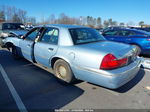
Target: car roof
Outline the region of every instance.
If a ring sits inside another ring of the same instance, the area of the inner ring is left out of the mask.
[[[63,28],[67,29],[74,28],[89,28],[89,27],[77,25],[63,24],[47,24],[45,25],[40,25],[40,27],[44,26],[45,27],[50,27]],[[37,25],[37,27],[38,27],[38,26]]]
[[[141,30],[128,28],[119,28],[115,29],[111,29],[106,31],[115,30],[119,30],[117,31],[122,30],[131,31],[140,32],[144,32]]]
[[[114,29],[108,30],[105,32],[110,31],[117,30],[118,31],[122,30],[131,31],[136,32],[134,33],[146,34],[150,35],[150,33],[146,31],[137,29],[124,28],[119,28],[121,29]]]

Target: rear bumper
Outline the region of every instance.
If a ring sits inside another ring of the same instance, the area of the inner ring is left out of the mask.
[[[95,84],[109,88],[114,89],[118,88],[125,84],[134,78],[138,72],[140,68],[142,59],[141,58],[137,58],[134,62],[127,66],[113,70],[97,70],[85,68],[78,68],[78,73],[79,75],[76,74],[76,78],[90,82]]]

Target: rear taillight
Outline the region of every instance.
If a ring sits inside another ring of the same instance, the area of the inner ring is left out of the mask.
[[[117,59],[114,55],[110,54],[108,54],[105,56],[104,57],[101,64],[100,69],[110,70],[113,69],[118,68],[125,65],[126,63],[127,65],[128,59],[129,58]]]
[[[150,41],[150,37],[149,39],[146,40],[149,41]]]

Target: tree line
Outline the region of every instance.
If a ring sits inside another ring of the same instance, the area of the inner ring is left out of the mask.
[[[27,16],[27,12],[24,10],[11,6],[0,6],[0,21],[9,22],[15,22],[24,23],[24,24],[28,22],[31,22],[32,24],[36,24],[36,18],[35,17],[31,17]]]
[[[68,16],[64,13],[62,13],[56,18],[55,14],[52,14],[48,17],[47,18],[41,17],[41,20],[37,22],[36,18],[35,17],[31,17],[27,16],[27,12],[25,10],[19,9],[15,7],[9,6],[0,6],[0,21],[11,22],[18,22],[23,23],[25,24],[30,23],[34,25],[45,24],[70,24],[79,25],[83,25],[91,27],[99,28],[111,26],[131,26],[135,25],[135,23],[131,21],[127,23],[122,22],[118,22],[114,20],[111,18],[107,20],[102,20],[101,16],[96,18],[91,16],[83,17],[85,16],[74,17],[70,17]],[[144,22],[145,21],[140,21],[138,24],[141,26],[145,25]]]

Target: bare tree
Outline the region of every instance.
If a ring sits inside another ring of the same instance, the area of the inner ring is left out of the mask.
[[[103,22],[104,27],[108,27],[109,26],[109,22],[106,20],[104,20],[104,24]]]
[[[124,26],[126,24],[122,22],[118,25],[120,26]]]
[[[144,23],[144,21],[140,21],[139,24],[139,26],[143,27]]]
[[[36,21],[35,17],[27,17],[27,23],[29,24],[36,25]]]
[[[18,16],[20,19],[22,23],[26,23],[27,19],[27,14],[26,16],[27,12],[26,11],[19,9],[18,10]]]
[[[98,17],[97,20],[97,27],[100,27],[98,28],[102,27],[102,24],[101,17]]]
[[[5,21],[5,16],[4,11],[0,11],[0,19],[1,21]]]
[[[64,14],[66,13],[61,13],[59,16],[59,24],[67,24],[68,17]]]
[[[55,15],[53,14],[51,14],[48,19],[47,22],[50,24],[55,24],[56,20]]]
[[[12,18],[12,22],[19,22],[20,24],[21,20],[18,15],[18,14],[15,13]]]

